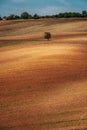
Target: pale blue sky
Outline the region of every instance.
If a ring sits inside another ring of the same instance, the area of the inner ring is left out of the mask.
[[[26,11],[33,15],[35,13],[39,14],[40,15],[47,15],[56,14],[62,12],[71,11],[75,12],[73,11],[81,12],[83,10],[87,10],[87,0],[0,0],[0,15],[3,16],[12,14],[16,14],[20,15],[22,12]]]

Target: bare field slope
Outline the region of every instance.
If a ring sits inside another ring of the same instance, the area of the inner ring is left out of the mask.
[[[87,25],[87,20],[75,19],[46,19],[42,20],[8,21],[1,21],[0,26],[0,86],[0,130],[87,130]],[[52,34],[52,38],[49,42],[43,39],[43,35],[45,31],[50,31]]]

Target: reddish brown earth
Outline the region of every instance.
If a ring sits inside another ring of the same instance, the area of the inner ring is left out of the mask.
[[[58,20],[43,20],[43,22],[39,20],[33,21],[5,21],[0,24],[0,29],[2,29],[2,32],[0,32],[0,45],[2,46],[0,49],[0,130],[78,130],[87,130],[87,35],[86,28],[87,20],[74,20],[66,21],[62,20],[56,21]],[[52,31],[52,38],[49,42],[43,39],[43,34],[46,28]],[[10,30],[8,34],[6,28]],[[60,33],[57,29],[61,29]],[[24,32],[20,31],[24,29]],[[73,25],[73,29],[71,28]],[[32,33],[31,35],[30,30]],[[34,32],[37,31],[37,33]]]

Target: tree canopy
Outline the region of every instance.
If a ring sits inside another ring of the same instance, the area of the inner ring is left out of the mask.
[[[87,18],[87,11],[85,10],[84,9],[81,13],[79,12],[69,12],[59,13],[54,15],[50,15],[40,16],[39,15],[35,13],[36,14],[32,15],[27,12],[22,12],[20,16],[16,15],[17,14],[12,14],[8,16],[3,16],[3,19],[0,15],[0,20],[5,19],[6,20],[10,20],[23,19],[33,19],[46,18]]]
[[[28,19],[33,17],[27,12],[23,12],[20,17],[22,19]]]

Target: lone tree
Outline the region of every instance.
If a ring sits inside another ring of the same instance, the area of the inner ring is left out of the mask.
[[[44,34],[44,38],[48,40],[51,38],[51,33],[49,32],[45,32]]]

